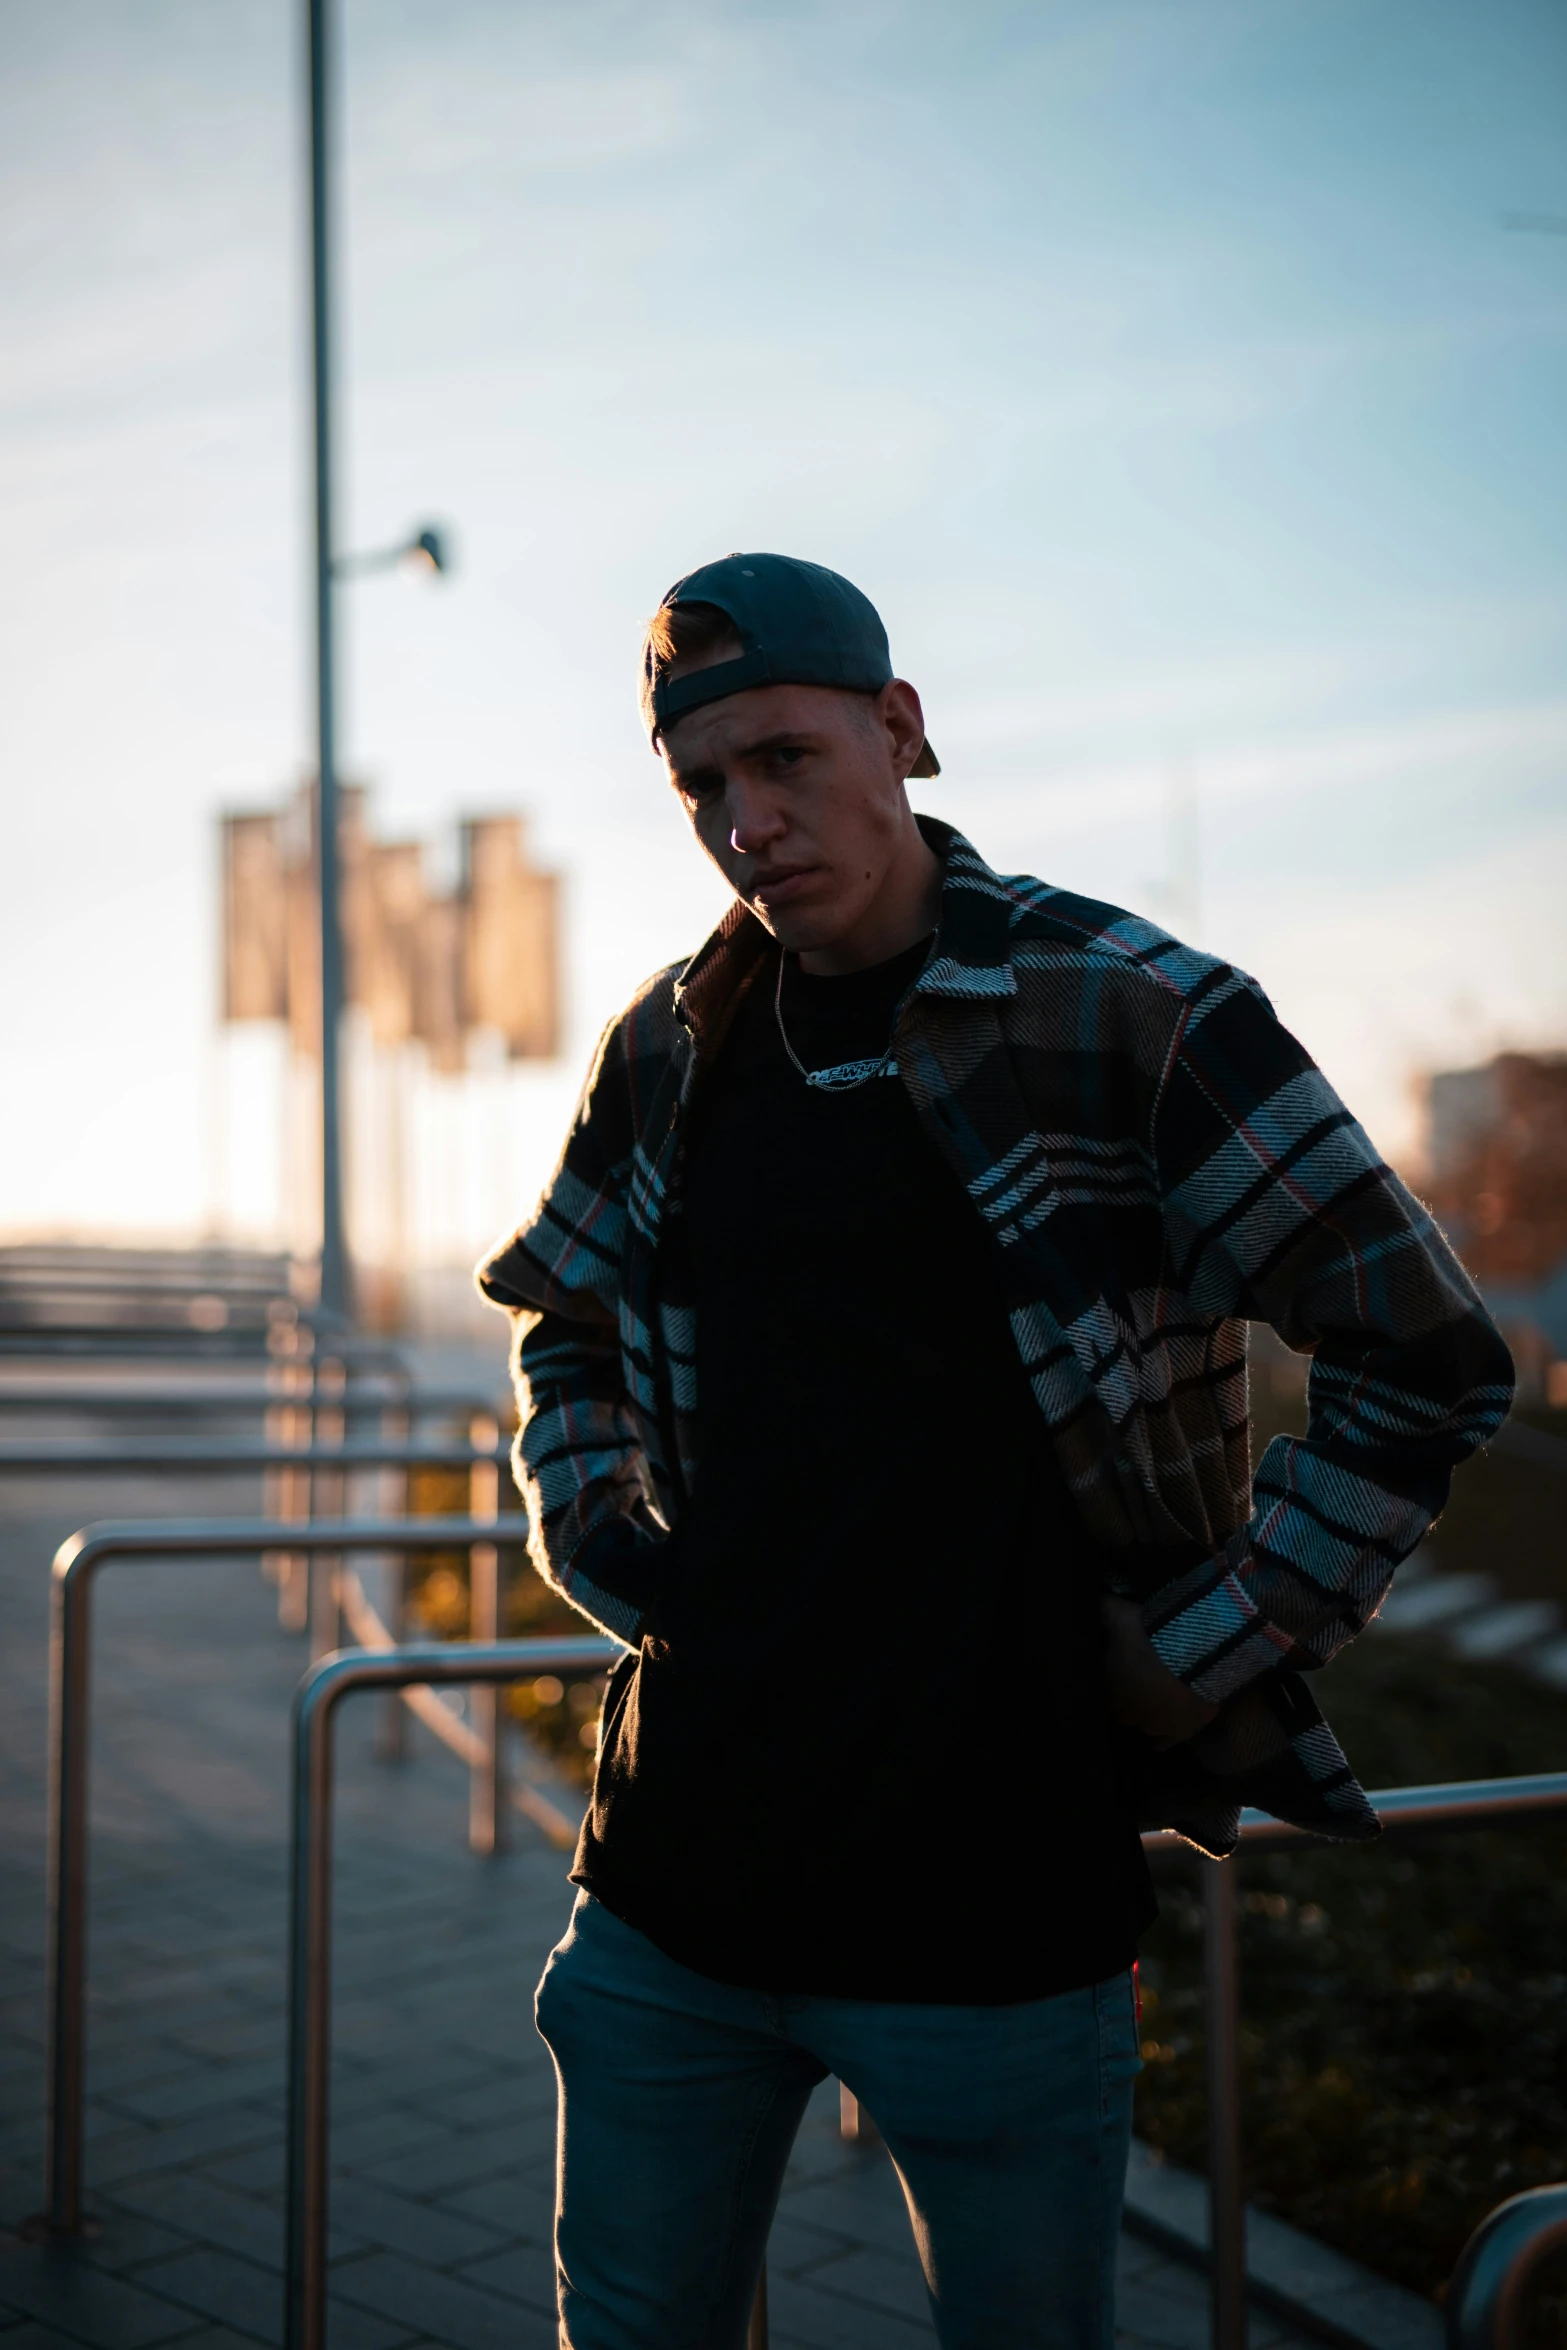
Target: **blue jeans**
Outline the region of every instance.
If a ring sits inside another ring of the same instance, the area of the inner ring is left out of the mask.
[[[835,2074],[875,2119],[904,2189],[939,2340],[946,2350],[1113,2350],[1115,2261],[1138,2051],[1131,1976],[1033,2002],[1001,2007],[917,2005],[767,1994],[717,1983],[682,1966],[584,1892],[539,1984],[537,2024],[555,2059],[560,2091],[556,2243],[562,2342],[572,2350],[740,2350],[791,2145],[813,2087]]]

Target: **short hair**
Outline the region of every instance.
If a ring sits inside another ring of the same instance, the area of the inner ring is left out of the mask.
[[[705,666],[713,656],[731,651],[737,659],[745,650],[734,620],[718,606],[699,602],[661,605],[648,622],[644,634],[642,657],[641,709],[645,725],[651,736],[656,727],[654,691],[676,665],[695,661]]]

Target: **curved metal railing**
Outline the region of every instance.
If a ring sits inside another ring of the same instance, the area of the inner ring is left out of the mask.
[[[336,1712],[344,1697],[358,1690],[396,1687],[406,1683],[503,1686],[541,1672],[599,1671],[625,1648],[604,1637],[507,1640],[488,1644],[423,1644],[380,1652],[350,1651],[322,1660],[305,1676],[294,1702],[289,2010],[287,2215],[284,2350],[325,2350],[330,2128],[332,1825]]]
[[[288,2256],[285,2332],[287,2350],[324,2350],[329,2117],[330,1995],[330,1875],[333,1718],[338,1704],[356,1689],[392,1686],[401,1678],[501,1683],[540,1669],[596,1669],[618,1649],[610,1642],[499,1642],[487,1647],[410,1647],[370,1656],[352,1652],[324,1660],[302,1682],[294,1712],[293,1922],[291,1926]],[[1202,1860],[1207,1918],[1208,2058],[1213,2339],[1216,2350],[1241,2350],[1245,2340],[1245,2239],[1240,2156],[1236,1874],[1227,1863]],[[1397,1834],[1473,1827],[1567,1808],[1567,1772],[1386,1790],[1370,1796],[1386,1832]],[[1241,1819],[1242,1850],[1322,1841],[1250,1810]],[[1161,1831],[1143,1839],[1156,1852],[1191,1849]],[[752,2327],[752,2345],[765,2341],[765,2300]],[[1507,2350],[1500,2334],[1482,2350]]]
[[[489,1516],[326,1520],[280,1523],[271,1518],[106,1521],[84,1528],[61,1545],[53,1561],[50,1666],[48,1889],[49,2102],[46,2165],[46,2217],[51,2230],[71,2234],[81,2228],[88,1850],[88,1785],[93,1591],[97,1575],[109,1562],[256,1557],[276,1548],[283,1533],[290,1550],[339,1557],[356,1552],[455,1549],[493,1556],[498,1537],[511,1531]],[[425,1680],[461,1683],[463,1675],[443,1670]],[[465,1645],[432,1653],[466,1658],[474,1652]],[[382,1676],[380,1686],[394,1686],[395,1676]]]
[[[70,2233],[81,2226],[89,1658],[92,1580],[108,1560],[258,1555],[280,1544],[314,1555],[439,1548],[494,1551],[498,1522],[488,1515],[468,1518],[118,1521],[91,1526],[63,1543],[55,1559],[51,1676],[50,1859],[50,2118],[46,2214],[53,2229]],[[544,1669],[597,1671],[620,1650],[610,1641],[588,1638],[367,1647],[326,1657],[306,1676],[296,1700],[291,2014],[288,2338],[291,2350],[320,2350],[323,2336],[330,1916],[327,1908],[333,1723],[337,1704],[352,1690],[500,1686]],[[1210,2232],[1215,2350],[1241,2350],[1245,2337],[1246,2262],[1240,2150],[1237,1907],[1235,1872],[1225,1863],[1201,1859],[1206,1926]],[[1505,2350],[1526,2276],[1567,2236],[1567,2188],[1548,2188],[1507,2203],[1478,2230],[1454,2275],[1454,2350]],[[1567,1810],[1567,1771],[1389,1789],[1370,1796],[1386,1834],[1448,1832]],[[1322,1840],[1259,1812],[1247,1811],[1239,1826],[1241,1852],[1281,1850]],[[350,1449],[401,1465],[430,1448],[369,1445],[316,1454],[322,1468],[351,1466]],[[1151,1858],[1192,1857],[1191,1847],[1168,1830],[1142,1839]],[[472,1463],[475,1451],[454,1449],[454,1465]],[[292,1466],[311,1455],[279,1453]]]
[[[1449,2286],[1446,2307],[1449,2350],[1512,2350],[1519,2338],[1520,2322],[1528,2291],[1544,2263],[1567,2250],[1567,2184],[1555,2184],[1520,2193],[1504,2202],[1480,2224],[1463,2250]]]
[[[1199,1863],[1204,1904],[1206,1996],[1206,2083],[1209,2129],[1208,2177],[1214,2350],[1245,2350],[1246,2258],[1240,2107],[1238,1909],[1236,1877],[1230,1863],[1203,1858]],[[1385,1835],[1400,1835],[1473,1829],[1567,1809],[1567,1771],[1385,1789],[1369,1794]],[[1240,1819],[1240,1853],[1323,1845],[1323,1839],[1249,1808]],[[1191,1848],[1169,1830],[1145,1834],[1142,1841],[1151,1858],[1191,1857]]]

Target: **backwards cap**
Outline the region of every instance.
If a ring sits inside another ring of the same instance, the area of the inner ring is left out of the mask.
[[[850,581],[823,566],[771,553],[733,553],[682,577],[664,594],[661,609],[693,604],[716,607],[730,619],[742,647],[741,656],[672,678],[658,674],[650,647],[646,654],[645,707],[650,708],[650,738],[655,743],[663,726],[699,707],[766,683],[810,684],[874,694],[894,678],[886,630],[872,603]],[[910,773],[917,777],[939,774],[939,764],[927,739]]]

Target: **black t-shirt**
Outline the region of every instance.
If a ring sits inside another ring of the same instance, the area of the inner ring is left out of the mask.
[[[995,1246],[957,1178],[926,1139],[895,1073],[838,1092],[810,1088],[787,1055],[774,1008],[774,965],[755,982],[691,1110],[682,1187],[666,1245],[687,1249],[695,1297],[700,1463],[691,1500],[665,1547],[663,1585],[636,1664],[613,1677],[594,1801],[573,1875],[676,1959],[718,1979],[774,1991],[941,2003],[1014,2003],[1104,1979],[1127,1965],[1155,1905],[1129,1808],[1119,1788],[1100,1663],[1099,1573],[1079,1528],[1007,1323]],[[923,947],[847,978],[809,978],[786,960],[781,1009],[795,1053],[812,1070],[880,1056]]]

